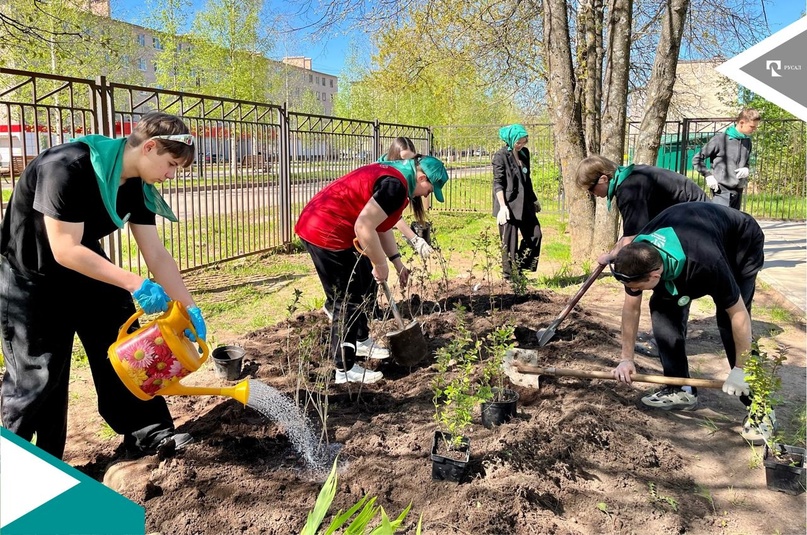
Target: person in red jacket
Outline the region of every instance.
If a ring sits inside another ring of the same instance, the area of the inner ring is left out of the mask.
[[[303,209],[294,230],[311,256],[328,301],[333,304],[331,331],[331,351],[336,369],[335,384],[350,382],[374,383],[383,378],[382,372],[368,370],[354,362],[357,356],[379,359],[388,358],[387,350],[376,345],[369,335],[368,319],[363,306],[365,290],[374,281],[386,281],[389,273],[387,258],[395,265],[401,285],[405,286],[409,273],[402,261],[392,230],[412,198],[433,195],[440,202],[444,201],[442,189],[449,177],[442,162],[434,157],[422,156],[414,159],[370,164],[359,168],[336,180],[317,193]],[[425,214],[415,206],[415,218],[421,222],[425,222]],[[354,247],[354,238],[359,240],[364,254],[360,255]]]

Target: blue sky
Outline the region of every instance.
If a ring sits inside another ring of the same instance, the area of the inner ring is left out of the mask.
[[[312,58],[314,70],[333,75],[340,76],[344,68],[345,58],[351,45],[357,48],[361,59],[369,60],[372,50],[368,37],[360,32],[349,33],[338,28],[323,36],[314,36],[310,30],[283,34],[276,44],[272,57],[277,60],[285,56],[304,56]],[[775,0],[765,3],[771,34],[796,21],[806,9],[807,0]],[[143,24],[144,6],[148,6],[148,0],[112,0],[112,17],[136,24]],[[266,0],[266,4],[273,12],[293,15],[294,25],[304,26],[313,22],[313,15],[307,15],[299,12],[300,6],[309,3],[290,0]],[[207,0],[191,0],[195,9],[202,9]]]

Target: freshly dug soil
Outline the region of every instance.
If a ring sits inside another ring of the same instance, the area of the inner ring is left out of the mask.
[[[412,503],[403,533],[413,533],[421,514],[424,534],[669,534],[762,533],[801,534],[805,533],[805,498],[766,490],[761,448],[750,448],[738,434],[744,412],[741,403],[717,390],[700,389],[698,410],[681,413],[648,410],[637,400],[655,385],[618,386],[612,381],[536,376],[534,388],[514,387],[520,396],[517,417],[501,427],[484,429],[477,413],[470,437],[470,468],[461,484],[432,481],[429,454],[436,425],[431,384],[436,374],[433,352],[456,336],[455,304],[465,305],[470,331],[481,338],[506,322],[516,326],[517,347],[538,349],[542,366],[608,371],[618,362],[621,291],[612,285],[596,283],[546,347],[537,348],[535,331],[550,324],[569,299],[546,290],[515,297],[507,285],[483,288],[453,280],[440,302],[424,302],[416,296],[399,304],[406,318],[418,311],[432,354],[416,367],[403,368],[391,363],[369,363],[385,372],[385,381],[365,386],[329,385],[326,439],[340,446],[338,490],[330,514],[349,507],[368,493],[393,517]],[[125,493],[147,508],[147,531],[173,535],[286,534],[300,532],[323,481],[306,470],[280,427],[255,411],[231,399],[212,397],[175,397],[168,400],[180,430],[194,434],[196,443],[169,459],[144,458],[154,469],[143,471],[138,482],[129,481]],[[327,318],[318,311],[299,314],[292,321],[247,334],[240,342],[247,352],[242,377],[260,380],[295,398],[298,366],[303,359],[302,377],[310,379],[331,369],[323,355],[328,331]],[[67,461],[100,480],[111,463],[121,460],[118,438],[103,438],[87,369],[73,371]],[[805,402],[804,325],[775,325],[754,320],[754,333],[771,333],[777,342],[791,347],[785,370],[781,421],[787,423]],[[692,314],[688,345],[693,376],[723,379],[728,371],[712,313]],[[185,380],[192,384],[223,385],[209,364]],[[658,359],[638,356],[639,372],[661,374]],[[391,319],[375,324],[376,339],[397,328]],[[323,428],[314,410],[308,410],[314,426]],[[648,329],[646,313],[641,328]]]

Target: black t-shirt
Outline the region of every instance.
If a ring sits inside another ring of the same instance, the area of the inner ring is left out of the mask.
[[[620,184],[615,193],[615,198],[617,207],[623,220],[623,233],[627,236],[637,235],[640,229],[667,208],[676,204],[695,201],[704,202],[709,201],[704,192],[696,183],[677,173],[661,168],[644,165],[635,165],[631,174]]]
[[[99,240],[117,230],[104,205],[91,162],[89,147],[83,143],[75,142],[60,145],[44,151],[27,166],[15,187],[5,213],[0,232],[0,254],[7,258],[17,270],[29,274],[50,275],[64,269],[56,263],[49,245],[44,222],[44,215],[60,221],[85,224],[81,243],[98,254],[104,255]],[[116,210],[120,218],[130,214],[129,223],[155,225],[155,215],[145,205],[141,178],[127,179],[118,190]]]
[[[669,208],[640,230],[638,234],[649,234],[661,228],[672,227],[679,239],[686,258],[682,273],[673,281],[678,291],[678,296],[673,296],[666,290],[663,279],[654,290],[654,297],[678,300],[684,296],[694,299],[707,295],[711,296],[718,308],[724,310],[735,304],[741,295],[736,280],[754,275],[761,269],[764,262],[764,234],[755,219],[744,212],[708,202],[704,203],[697,202],[680,204]]]
[[[373,190],[373,198],[379,205],[387,215],[389,215],[400,209],[400,208],[407,198],[408,194],[407,188],[403,185],[399,178],[388,176],[382,176],[375,182]]]

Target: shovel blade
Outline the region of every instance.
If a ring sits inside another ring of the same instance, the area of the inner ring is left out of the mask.
[[[538,346],[541,347],[545,346],[555,335],[556,329],[560,322],[556,319],[550,326],[545,329],[540,329],[536,334],[538,341]]]

